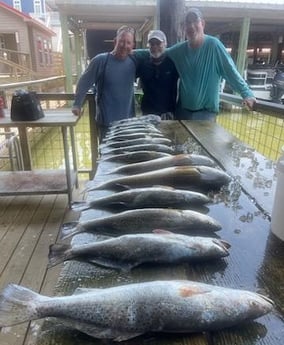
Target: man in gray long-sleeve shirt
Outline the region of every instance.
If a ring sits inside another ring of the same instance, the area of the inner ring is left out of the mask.
[[[134,38],[135,32],[133,28],[122,26],[118,31],[114,41],[115,45],[113,51],[109,53],[103,53],[99,54],[93,58],[85,71],[80,78],[77,85],[74,104],[72,110],[73,114],[79,116],[81,113],[81,108],[88,90],[94,85],[96,89],[97,112],[96,119],[98,125],[100,140],[101,140],[110,124],[114,121],[134,116],[134,84],[136,67],[133,58],[129,57],[134,46]]]

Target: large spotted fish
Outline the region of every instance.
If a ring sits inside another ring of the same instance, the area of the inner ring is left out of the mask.
[[[230,327],[248,320],[255,319],[273,310],[273,302],[265,296],[253,292],[216,286],[190,281],[156,281],[131,284],[99,289],[80,289],[70,296],[49,297],[38,294],[22,286],[10,284],[6,287],[0,296],[0,328],[47,317],[56,317],[66,325],[97,338],[123,341],[150,332],[164,332],[177,333],[200,332]]]

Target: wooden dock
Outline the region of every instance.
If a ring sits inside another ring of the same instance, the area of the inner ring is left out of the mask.
[[[58,278],[58,274],[62,268],[60,265],[52,270],[47,270],[47,266],[49,246],[57,241],[60,226],[63,222],[77,220],[80,214],[69,209],[67,195],[57,194],[52,195],[18,196],[0,197],[0,251],[1,255],[0,266],[0,291],[8,284],[12,282],[26,286],[44,294],[50,295],[52,294]],[[32,326],[28,331],[29,324],[27,323],[11,328],[5,328],[0,331],[0,345],[22,345],[33,344],[34,330]],[[83,197],[79,189],[73,191],[74,200],[81,200]],[[81,183],[82,189],[85,185]]]

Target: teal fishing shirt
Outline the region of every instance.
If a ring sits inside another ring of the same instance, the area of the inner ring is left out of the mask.
[[[187,41],[177,44],[167,49],[168,56],[173,60],[180,77],[179,94],[179,100],[181,108],[193,111],[200,110],[206,110],[218,113],[219,109],[219,93],[221,80],[225,79],[234,91],[240,94],[243,99],[254,96],[251,90],[238,71],[231,57],[220,40],[212,36],[205,35],[204,43],[198,48],[193,49],[189,46]]]

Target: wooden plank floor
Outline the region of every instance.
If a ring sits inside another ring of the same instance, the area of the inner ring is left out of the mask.
[[[59,195],[19,196],[0,197],[0,291],[9,283],[17,283],[47,295],[51,294],[56,284],[59,273],[62,268],[60,265],[51,270],[47,270],[48,255],[49,245],[57,241],[60,226],[63,222],[77,220],[79,217],[79,213],[69,209],[67,195]],[[11,328],[3,328],[0,332],[0,345],[31,345],[34,341],[34,335],[40,323],[32,323],[30,328],[28,323]],[[82,200],[84,196],[81,192],[84,188],[84,181],[80,181],[80,186],[78,190],[74,190],[73,195],[73,200]]]

